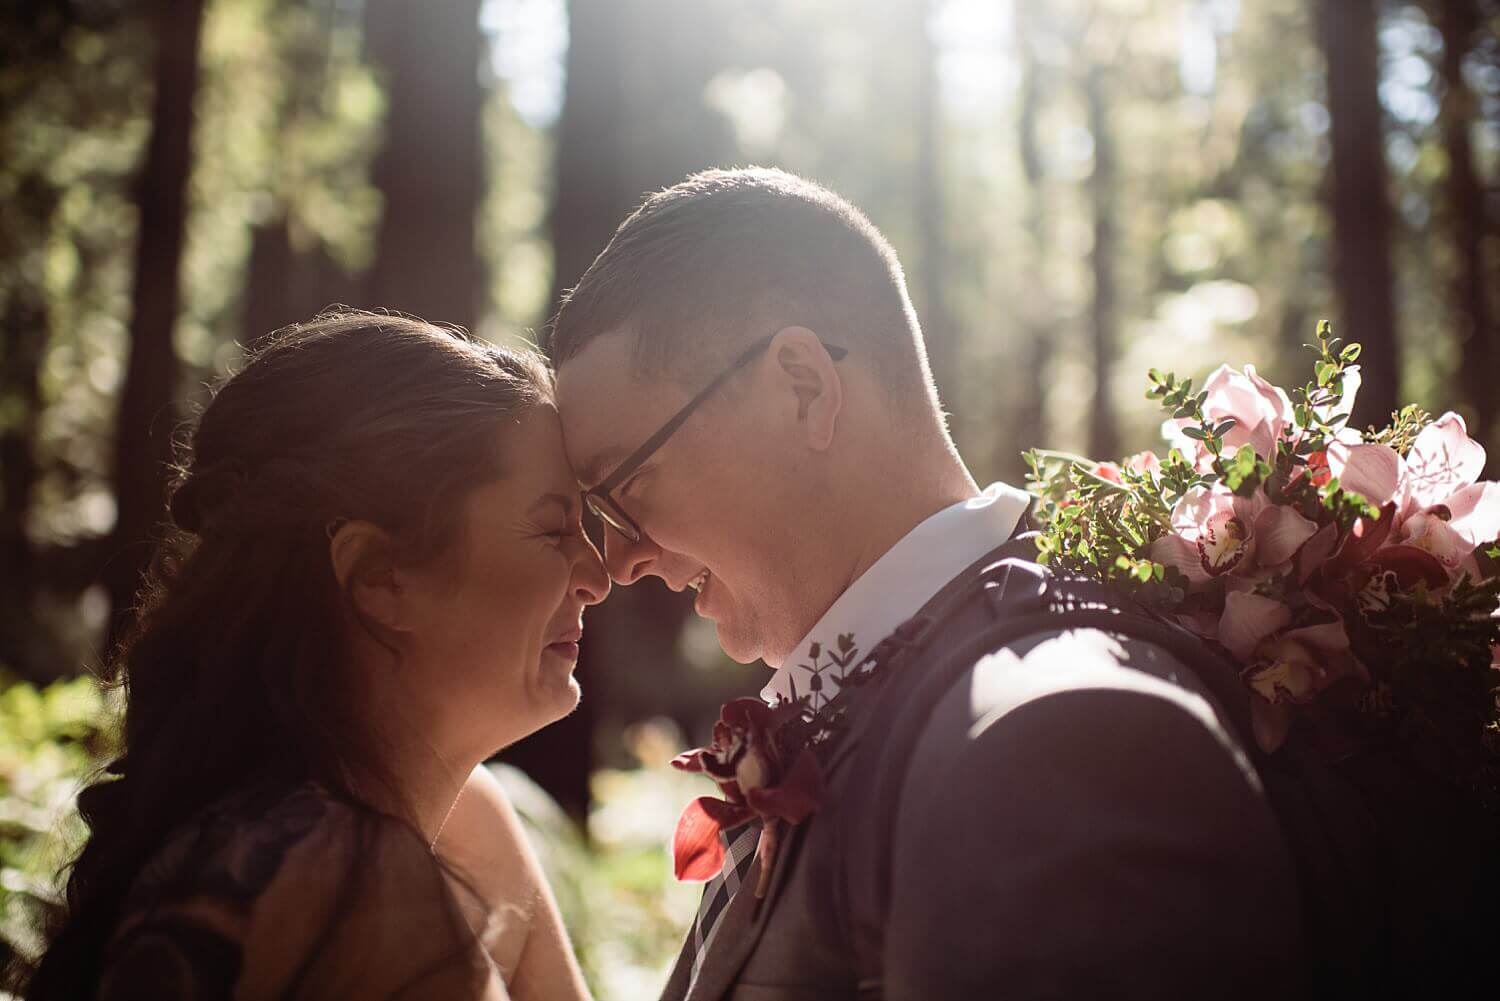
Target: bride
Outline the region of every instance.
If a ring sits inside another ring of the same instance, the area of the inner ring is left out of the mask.
[[[499,349],[413,319],[351,311],[323,315],[277,334],[219,389],[198,422],[170,504],[172,522],[144,584],[133,628],[110,665],[127,694],[122,753],[78,801],[91,833],[68,879],[66,912],[24,996],[35,999],[340,998],[587,998],[552,896],[503,794],[481,763],[501,747],[569,713],[580,696],[573,676],[584,608],[603,599],[610,587],[596,551],[581,530],[577,486],[564,457],[547,368],[533,355]]]

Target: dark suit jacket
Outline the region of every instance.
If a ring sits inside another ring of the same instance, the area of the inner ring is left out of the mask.
[[[786,837],[764,901],[742,891],[732,902],[691,994],[685,951],[662,994],[665,1001],[797,1001],[882,996],[892,999],[1179,998],[1205,999],[1287,997],[1299,983],[1300,908],[1288,853],[1252,770],[1220,712],[1190,670],[1154,646],[1093,630],[1041,634],[978,661],[938,704],[914,753],[893,836],[891,898],[880,979],[861,995],[851,942],[841,854],[868,837],[841,809],[873,776],[859,773],[855,748],[882,735],[861,731],[858,702],[850,707],[854,722],[825,767],[830,789],[820,811]]]

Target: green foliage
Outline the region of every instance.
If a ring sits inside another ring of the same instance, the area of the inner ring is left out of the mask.
[[[1353,557],[1352,539],[1386,514],[1333,478],[1326,454],[1334,444],[1378,443],[1405,455],[1431,418],[1417,406],[1396,411],[1389,426],[1360,435],[1347,427],[1346,391],[1360,346],[1340,344],[1326,321],[1318,326],[1312,380],[1288,393],[1294,418],[1262,456],[1247,444],[1230,450],[1223,439],[1234,423],[1204,413],[1208,395],[1170,373],[1151,371],[1148,396],[1158,401],[1186,439],[1203,449],[1188,457],[1174,447],[1155,470],[1145,463],[1102,463],[1062,453],[1032,452],[1027,457],[1042,527],[1037,546],[1041,561],[1126,589],[1161,611],[1203,619],[1210,639],[1233,590],[1245,590],[1281,604],[1289,622],[1269,636],[1239,665],[1246,670],[1275,669],[1286,654],[1269,641],[1292,633],[1294,627],[1336,625],[1358,665],[1357,684],[1276,696],[1260,692],[1251,705],[1267,714],[1291,703],[1329,747],[1346,746],[1365,735],[1394,734],[1436,773],[1448,777],[1486,807],[1500,812],[1500,712],[1493,658],[1500,647],[1500,578],[1491,566],[1438,585],[1406,580],[1380,561],[1378,551]],[[1291,564],[1261,567],[1230,585],[1244,552],[1254,552],[1238,497],[1291,509],[1331,540],[1304,566],[1305,548]],[[1194,546],[1207,574],[1190,588],[1180,571],[1152,560],[1155,552],[1192,560]],[[1217,494],[1212,534],[1203,503]],[[1500,554],[1493,544],[1475,554],[1482,564]],[[1178,537],[1165,549],[1152,546],[1170,532]],[[1440,575],[1444,565],[1427,556]],[[1172,524],[1175,508],[1185,523]],[[1177,506],[1197,490],[1191,504]]]
[[[1407,405],[1393,414],[1391,424],[1384,429],[1372,430],[1368,437],[1370,441],[1390,447],[1404,457],[1410,450],[1417,436],[1432,420],[1430,413],[1415,405]]]
[[[1466,575],[1444,593],[1432,596],[1421,584],[1411,593],[1394,592],[1389,607],[1364,616],[1362,646],[1379,650],[1380,666],[1375,691],[1386,694],[1386,712],[1366,712],[1377,724],[1392,728],[1423,755],[1436,773],[1452,776],[1487,810],[1500,815],[1500,683],[1491,667],[1494,649],[1500,644],[1500,575],[1476,581]]]
[[[634,767],[596,771],[591,782],[594,804],[585,836],[541,789],[515,768],[492,766],[522,817],[557,897],[573,944],[592,988],[600,1001],[633,1001],[658,997],[697,906],[702,885],[676,882],[668,845],[682,807],[704,791],[701,779],[670,768],[666,762],[683,741],[669,726],[646,722],[631,728],[627,741],[635,761]]]
[[[59,870],[80,845],[84,830],[73,803],[86,776],[116,749],[116,699],[87,677],[57,683],[40,690],[28,684],[11,682],[0,673],[0,757],[0,956],[12,950],[33,958],[42,946],[36,922],[60,900]]]
[[[1044,526],[1037,540],[1038,558],[1043,563],[1113,581],[1133,591],[1159,593],[1164,589],[1180,601],[1184,593],[1179,573],[1152,561],[1146,556],[1150,543],[1170,528],[1170,506],[1164,499],[1171,495],[1156,485],[1150,474],[1121,468],[1118,483],[1097,475],[1100,464],[1064,453],[1033,449],[1024,455],[1031,472],[1028,480],[1038,498],[1037,514]],[[1178,481],[1186,482],[1183,471],[1173,466]],[[1175,451],[1168,457],[1173,463],[1181,460]]]
[[[694,779],[668,768],[659,752],[636,768],[598,773],[594,780],[596,804],[587,839],[547,795],[516,768],[494,766],[538,850],[591,984],[600,999],[654,998],[664,981],[695,908],[700,887],[673,881],[667,843],[682,805],[702,790]],[[81,845],[85,830],[75,810],[76,795],[92,771],[115,752],[118,698],[87,677],[56,683],[42,690],[0,674],[0,840],[0,962],[11,950],[33,959],[43,947],[37,925],[60,901],[60,870]],[[657,737],[651,747],[668,743]]]
[[[1033,450],[1025,453],[1030,488],[1038,497],[1037,515],[1043,526],[1037,544],[1040,561],[1140,592],[1152,600],[1174,605],[1187,596],[1179,572],[1150,560],[1150,545],[1171,529],[1172,510],[1189,492],[1218,485],[1244,498],[1263,488],[1272,502],[1292,504],[1308,519],[1332,521],[1345,529],[1359,518],[1380,515],[1362,496],[1341,489],[1337,479],[1320,479],[1312,466],[1346,425],[1348,414],[1341,411],[1348,368],[1359,356],[1359,344],[1341,345],[1326,320],[1318,326],[1313,380],[1289,393],[1295,417],[1293,432],[1276,443],[1276,455],[1263,458],[1247,445],[1226,452],[1225,435],[1236,426],[1233,418],[1213,419],[1203,412],[1209,394],[1170,372],[1150,369],[1147,397],[1157,401],[1169,419],[1182,421],[1181,434],[1201,444],[1209,461],[1196,463],[1173,447],[1154,472],[1053,451]],[[1384,432],[1372,432],[1374,439],[1409,444],[1429,418],[1419,408],[1407,407]],[[1107,464],[1110,478],[1098,475]]]
[[[1325,76],[1304,0],[1261,0],[1191,13],[1178,3],[1090,3],[994,5],[774,1],[765,5],[710,4],[679,12],[670,46],[656,46],[648,5],[632,2],[613,50],[661,71],[634,75],[607,97],[627,146],[591,143],[580,166],[608,231],[638,192],[675,180],[681,162],[770,162],[819,178],[857,201],[898,247],[930,339],[956,437],[980,479],[1013,475],[1020,446],[1044,440],[1081,448],[1084,407],[1041,406],[1024,422],[1007,408],[1026,391],[1070,401],[1112,384],[1111,361],[1170,356],[1180,372],[1239,352],[1281,373],[1304,323],[1329,308]],[[148,132],[151,40],[140,5],[73,3],[94,13],[61,38],[49,67],[0,58],[0,307],[26,293],[47,307],[39,402],[31,405],[10,381],[0,384],[0,434],[33,421],[41,479],[23,523],[34,544],[48,550],[110,529],[113,422],[125,370],[135,218],[131,187]],[[204,377],[234,360],[253,236],[283,221],[298,254],[321,251],[352,272],[369,262],[380,202],[369,176],[387,92],[362,59],[361,5],[282,0],[213,0],[206,25],[178,347],[190,370],[181,394],[199,394]],[[1235,493],[1291,491],[1303,513],[1347,524],[1366,510],[1336,483],[1293,483],[1277,469],[1304,468],[1311,455],[1253,457],[1240,450],[1206,473],[1172,452],[1153,479],[1122,469],[1118,485],[1094,475],[1098,464],[1056,451],[1028,456],[1046,520],[1043,559],[1173,601],[1184,588],[1148,556],[1178,497],[1218,476]],[[1437,119],[1412,114],[1443,86],[1436,72],[1387,109],[1400,134],[1390,186],[1407,224],[1396,227],[1396,274],[1402,290],[1403,386],[1438,409],[1459,402],[1454,378],[1474,344],[1445,301],[1454,266],[1442,204],[1447,173]],[[520,78],[496,81],[486,106],[488,183],[480,237],[493,307],[485,335],[540,321],[550,309],[552,215],[564,165],[551,175],[552,122],[516,115],[511,97],[559,68],[531,62]],[[1103,147],[1083,108],[1082,87],[1093,72],[1107,72],[1120,199],[1100,212],[1087,196],[1094,151]],[[1117,234],[1116,342],[1095,348],[1090,339],[1092,231],[1106,225]],[[1396,3],[1384,11],[1382,70],[1437,60],[1421,5]],[[1299,415],[1308,424],[1359,351],[1351,344],[1321,352]],[[506,37],[562,8],[561,0],[495,0],[486,30]],[[58,596],[55,628],[87,648],[106,612],[72,594]],[[1113,394],[1122,439],[1144,443],[1155,409]],[[1376,439],[1404,452],[1428,416],[1408,407]],[[1160,373],[1161,395],[1191,418],[1201,393]],[[568,82],[575,95],[622,79],[609,62]],[[6,52],[28,50],[9,13],[0,17]],[[732,131],[734,152],[699,154],[708,136]],[[1474,107],[1500,96],[1494,80],[1476,75]],[[610,5],[572,5],[574,18],[602,18]],[[1233,428],[1193,428],[1207,448]],[[441,170],[442,144],[413,157]],[[927,69],[941,68],[942,85],[924,91]],[[1209,75],[1194,86],[1184,54]]]

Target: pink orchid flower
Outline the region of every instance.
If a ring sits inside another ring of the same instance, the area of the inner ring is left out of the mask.
[[[1368,669],[1350,650],[1349,639],[1341,622],[1331,622],[1306,626],[1273,635],[1257,646],[1250,664],[1241,674],[1254,695],[1251,701],[1252,725],[1257,743],[1269,754],[1284,742],[1292,721],[1292,707],[1309,703],[1337,682],[1348,679],[1369,683]]]
[[[1260,457],[1268,459],[1274,456],[1276,443],[1293,423],[1293,407],[1285,392],[1258,375],[1253,365],[1246,365],[1242,373],[1223,364],[1205,380],[1203,388],[1208,394],[1203,406],[1204,417],[1216,423],[1232,418],[1236,423],[1224,436],[1226,451],[1232,452],[1245,445],[1251,446]],[[1166,420],[1162,428],[1163,436],[1201,471],[1206,471],[1213,460],[1202,443],[1185,435],[1182,430],[1191,423],[1187,418]]]
[[[1339,486],[1344,490],[1358,494],[1377,509],[1401,498],[1406,474],[1406,464],[1393,448],[1379,444],[1352,444],[1342,441],[1329,442],[1325,453],[1328,472],[1339,479]]]
[[[1468,436],[1465,422],[1461,416],[1448,411],[1421,431],[1413,443],[1406,460],[1406,481],[1408,500],[1414,508],[1425,508],[1444,503],[1462,488],[1475,483],[1484,468],[1486,454],[1483,447]]]
[[[1281,745],[1291,724],[1291,705],[1305,704],[1339,680],[1350,678],[1368,681],[1368,670],[1351,651],[1348,636],[1341,620],[1288,629],[1294,615],[1288,606],[1271,598],[1248,592],[1230,592],[1226,597],[1224,613],[1219,622],[1217,640],[1244,666],[1242,676],[1252,692],[1252,719],[1257,743],[1269,753]]]
[[[1155,541],[1150,552],[1153,560],[1180,569],[1191,582],[1200,584],[1229,573],[1244,575],[1289,563],[1303,544],[1317,532],[1317,525],[1289,507],[1274,505],[1259,490],[1249,498],[1239,497],[1220,487],[1194,487],[1178,503],[1172,511],[1172,531]]]
[[[1242,563],[1253,549],[1252,529],[1256,512],[1252,501],[1237,496],[1225,490],[1200,486],[1192,489],[1175,505],[1171,516],[1172,531],[1152,543],[1152,560],[1180,569],[1193,583],[1202,583],[1232,571]]]
[[[1325,526],[1298,556],[1299,579],[1303,582],[1308,599],[1315,605],[1342,615],[1387,608],[1394,594],[1410,591],[1422,583],[1432,590],[1446,586],[1450,577],[1445,566],[1428,551],[1397,541],[1397,508],[1394,501],[1385,503],[1377,517],[1362,517],[1340,538],[1333,525]]]
[[[1470,558],[1476,549],[1500,537],[1500,483],[1477,482],[1486,461],[1485,449],[1469,437],[1461,416],[1449,411],[1419,434],[1406,458],[1398,501],[1400,508],[1394,541],[1428,551],[1453,573],[1465,569],[1478,576]]]
[[[1476,482],[1485,462],[1484,448],[1468,437],[1462,417],[1450,411],[1420,433],[1405,459],[1386,445],[1331,442],[1326,454],[1330,473],[1339,478],[1341,488],[1360,495],[1382,511],[1387,524],[1380,527],[1382,544],[1411,547],[1427,552],[1452,573],[1464,569],[1476,574],[1470,558],[1475,549],[1500,535],[1500,484]]]

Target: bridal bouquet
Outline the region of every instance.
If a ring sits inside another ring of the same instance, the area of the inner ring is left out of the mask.
[[[1500,556],[1500,483],[1478,481],[1486,454],[1454,412],[1434,419],[1414,406],[1403,408],[1384,429],[1357,430],[1347,421],[1359,384],[1359,344],[1340,345],[1326,322],[1318,329],[1313,381],[1288,393],[1254,371],[1219,367],[1202,386],[1153,370],[1148,395],[1167,409],[1165,458],[1145,452],[1114,463],[1041,450],[1026,454],[1040,522],[1039,559],[1046,564],[1128,588],[1137,599],[1203,637],[1237,665],[1250,696],[1256,742],[1271,753],[1295,734],[1335,756],[1386,738],[1398,740],[1491,806],[1500,801],[1500,582],[1495,562]]]

